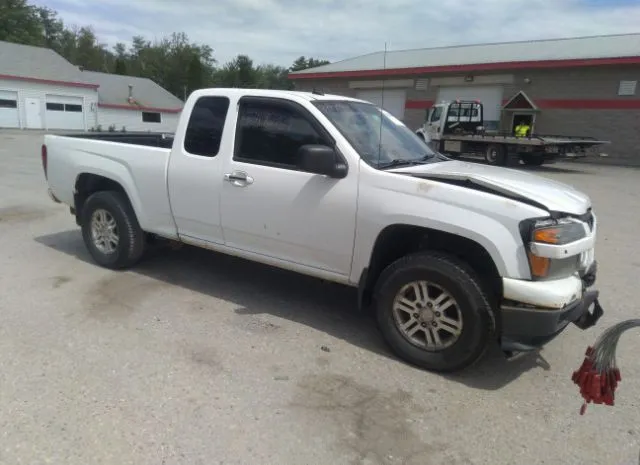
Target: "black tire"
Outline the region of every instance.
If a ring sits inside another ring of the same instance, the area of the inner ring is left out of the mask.
[[[81,218],[81,225],[84,242],[93,259],[101,266],[111,269],[123,269],[135,265],[141,258],[145,249],[145,235],[140,226],[128,199],[124,194],[114,191],[101,191],[93,194],[87,199],[82,209]],[[104,210],[112,216],[116,224],[118,235],[118,243],[113,252],[105,253],[96,246],[92,237],[92,217],[97,210]]]
[[[487,297],[474,273],[462,262],[455,258],[445,254],[427,251],[408,255],[396,261],[383,271],[378,281],[374,296],[374,302],[378,324],[385,340],[396,354],[405,361],[430,371],[441,372],[451,372],[461,370],[470,366],[483,357],[492,338],[494,327],[491,308]],[[417,280],[425,280],[442,287],[455,299],[462,319],[462,329],[457,341],[448,347],[437,351],[418,346],[411,342],[402,334],[393,312],[393,305],[396,296],[403,286]]]
[[[528,166],[540,166],[544,164],[544,158],[540,156],[538,157],[528,155],[524,155],[520,157],[522,158],[521,159],[524,164]]]
[[[485,152],[485,159],[487,163],[491,165],[502,166],[506,165],[506,160],[507,160],[505,148],[502,145],[495,144],[488,146]]]

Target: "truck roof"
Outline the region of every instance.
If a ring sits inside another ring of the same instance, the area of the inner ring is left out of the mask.
[[[282,90],[260,89],[234,88],[211,88],[209,89],[202,89],[202,91],[215,91],[218,95],[236,96],[234,97],[246,95],[268,97],[288,97],[299,98],[310,101],[317,100],[336,100],[362,102],[369,103],[359,99],[339,95],[329,94],[317,94],[310,91],[298,91]]]

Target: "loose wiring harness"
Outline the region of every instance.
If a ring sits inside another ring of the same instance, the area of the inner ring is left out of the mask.
[[[616,324],[605,330],[596,341],[593,346],[588,347],[581,367],[573,373],[572,380],[579,388],[584,401],[579,413],[583,416],[589,403],[613,406],[615,402],[615,392],[618,385],[621,381],[620,371],[617,365],[616,356],[616,351],[621,335],[629,329],[640,327],[640,319],[631,319]]]

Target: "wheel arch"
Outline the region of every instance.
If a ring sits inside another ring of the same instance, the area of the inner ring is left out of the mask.
[[[372,302],[373,291],[382,272],[387,266],[403,256],[424,250],[433,250],[449,254],[467,263],[483,286],[494,307],[502,296],[502,282],[500,270],[501,264],[496,264],[493,256],[484,246],[475,240],[461,235],[428,227],[397,223],[385,227],[377,236],[373,246],[368,266],[363,269],[358,284],[358,304],[360,308],[367,308]]]
[[[76,222],[79,224],[84,204],[89,197],[96,192],[105,191],[114,191],[119,192],[125,196],[133,210],[139,223],[143,226],[143,218],[141,218],[142,213],[139,200],[136,195],[126,188],[127,183],[115,176],[99,174],[92,172],[86,171],[77,175],[74,186],[74,211],[76,218]]]

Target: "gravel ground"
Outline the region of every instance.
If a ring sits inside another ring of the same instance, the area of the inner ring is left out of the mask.
[[[590,406],[584,418],[577,414],[582,400],[569,377],[582,361],[584,351],[605,326],[638,315],[640,256],[636,242],[640,221],[640,170],[566,163],[535,169],[538,174],[574,184],[591,195],[600,223],[597,254],[600,264],[598,283],[606,313],[598,328],[583,332],[573,326],[539,353],[506,362],[496,350],[479,366],[456,376],[438,376],[410,367],[391,356],[370,320],[356,312],[354,291],[278,270],[191,248],[155,253],[134,271],[115,273],[92,265],[69,210],[48,200],[39,158],[41,135],[0,133],[0,464],[166,464],[448,464],[568,464],[630,464],[638,462],[640,383],[640,334],[628,333],[618,352],[624,374],[615,408]]]

